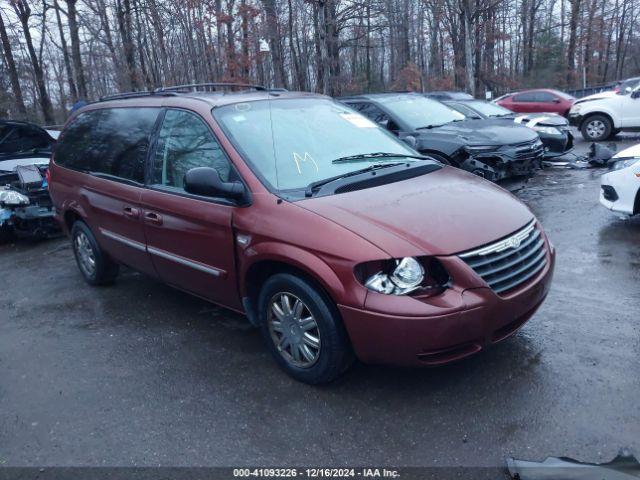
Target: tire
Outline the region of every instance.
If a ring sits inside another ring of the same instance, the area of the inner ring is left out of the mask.
[[[95,286],[112,284],[115,280],[119,272],[119,265],[111,260],[105,252],[101,249],[89,227],[82,221],[77,221],[72,225],[71,234],[72,246],[78,267],[85,281],[90,285]]]
[[[582,122],[581,131],[583,137],[585,141],[589,141],[596,142],[606,140],[611,135],[613,128],[611,120],[607,117],[603,115],[593,115],[588,117]]]
[[[611,139],[615,138],[621,131],[621,129],[612,129],[611,133],[608,138]]]
[[[332,381],[348,369],[354,358],[349,339],[335,304],[320,290],[304,279],[288,273],[280,273],[269,278],[261,289],[258,300],[258,310],[261,331],[269,349],[279,366],[294,379],[309,384],[320,384]]]
[[[15,233],[12,227],[7,225],[4,225],[0,226],[0,244],[9,243],[15,240]]]

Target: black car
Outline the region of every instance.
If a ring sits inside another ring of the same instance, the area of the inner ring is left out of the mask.
[[[52,202],[49,196],[46,175],[52,150],[55,140],[47,131],[31,123],[0,119],[0,238],[5,239],[13,235],[36,237],[48,237],[59,230],[53,218]]]
[[[345,97],[339,100],[353,108],[414,146],[419,152],[451,165],[461,168],[494,181],[513,176],[530,175],[540,167],[543,156],[544,148],[537,134],[529,128],[495,119],[468,119],[463,115],[438,101],[426,98],[420,94],[410,93],[406,94],[388,93]]]
[[[571,151],[574,146],[574,139],[567,119],[558,114],[548,113],[515,113],[503,107],[492,103],[473,99],[475,100],[447,100],[442,102],[471,119],[499,119],[509,122],[514,122],[530,128],[537,132],[545,148],[544,157],[547,159],[563,155]]]

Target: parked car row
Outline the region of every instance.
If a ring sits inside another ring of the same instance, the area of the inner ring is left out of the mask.
[[[568,118],[570,123],[578,128],[586,141],[603,141],[623,131],[640,131],[640,76],[622,81],[615,89],[594,94],[577,100],[569,95],[556,90],[544,89],[538,89],[516,92],[505,95],[496,99],[495,103],[511,111],[521,113],[554,113]],[[447,92],[439,92],[440,97]],[[460,98],[455,101],[460,102]]]

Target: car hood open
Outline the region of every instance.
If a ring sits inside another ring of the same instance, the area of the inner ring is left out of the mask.
[[[326,196],[300,201],[297,205],[335,222],[366,239],[386,252],[392,257],[415,255],[449,255],[487,244],[511,233],[522,227],[534,218],[530,210],[522,203],[505,190],[478,177],[450,167],[415,178],[380,186],[337,195]]]

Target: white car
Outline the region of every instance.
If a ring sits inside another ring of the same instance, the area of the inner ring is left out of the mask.
[[[634,215],[640,213],[640,143],[616,154],[610,161],[611,171],[601,176],[601,180],[600,203],[610,210],[626,216]]]
[[[640,131],[640,84],[629,92],[607,92],[590,96],[577,100],[571,108],[568,115],[570,124],[578,127],[581,131],[583,138],[587,141],[602,141],[622,131]]]

